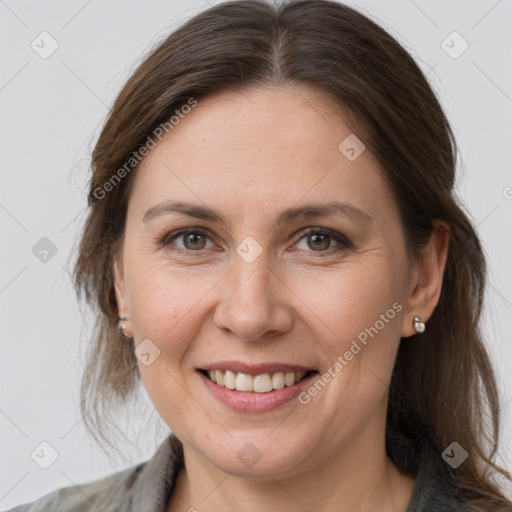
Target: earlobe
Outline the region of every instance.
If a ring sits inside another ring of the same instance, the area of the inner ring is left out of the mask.
[[[124,279],[124,272],[116,254],[113,259],[113,263],[112,268],[113,268],[114,284],[117,306],[118,312],[118,327],[121,333],[125,338],[130,339],[132,338],[133,334],[127,324],[130,320],[130,314],[127,302],[125,282]]]
[[[408,337],[419,333],[428,328],[427,322],[438,303],[441,292],[444,272],[448,255],[449,237],[450,228],[446,222],[436,219],[433,224],[433,229],[429,241],[416,258],[414,265],[413,277],[403,319],[402,332],[402,337]],[[420,317],[424,326],[419,325],[413,317]]]

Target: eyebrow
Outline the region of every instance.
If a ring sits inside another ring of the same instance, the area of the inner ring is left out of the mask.
[[[283,211],[276,220],[275,225],[280,226],[294,221],[333,216],[345,216],[350,217],[368,222],[372,220],[370,215],[367,212],[348,203],[335,201],[324,204],[310,204],[298,207],[289,208]],[[150,208],[146,211],[143,217],[143,222],[146,223],[159,216],[171,213],[177,213],[204,220],[216,222],[227,225],[226,220],[220,212],[211,208],[191,203],[171,201],[166,201]]]

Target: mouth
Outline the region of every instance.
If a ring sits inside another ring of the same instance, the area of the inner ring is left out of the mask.
[[[246,372],[241,372],[225,369],[199,369],[198,371],[212,382],[218,386],[228,390],[249,393],[261,394],[270,393],[286,388],[292,387],[313,375],[319,373],[315,370],[291,371],[277,371],[254,374]]]
[[[293,400],[319,373],[315,368],[300,365],[275,362],[262,363],[258,364],[232,360],[223,360],[196,368],[196,372],[211,396],[224,406],[239,413],[262,413],[278,409],[286,404],[292,405],[297,402]]]

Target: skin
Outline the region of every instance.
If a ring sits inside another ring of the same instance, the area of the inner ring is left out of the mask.
[[[436,228],[428,245],[414,260],[408,258],[397,203],[368,147],[355,161],[349,161],[337,147],[354,130],[329,97],[309,86],[280,86],[219,93],[199,102],[148,155],[138,170],[129,203],[123,246],[114,261],[116,295],[120,314],[131,319],[123,324],[136,346],[148,337],[161,353],[148,367],[138,362],[143,383],[158,413],[183,443],[186,469],[180,473],[168,510],[227,511],[404,511],[411,498],[415,478],[400,472],[386,456],[384,434],[389,383],[400,338],[414,335],[413,316],[418,315],[427,323],[439,299],[448,243],[447,233]],[[235,412],[213,398],[195,370],[205,364],[222,360],[295,363],[326,372],[365,328],[372,326],[396,301],[403,307],[306,406],[294,399],[273,411],[255,413]],[[285,208],[334,201],[346,201],[370,214],[371,221],[346,216],[299,220],[277,227],[276,218]],[[226,219],[224,224],[171,213],[145,223],[141,220],[148,209],[170,198],[218,209]],[[347,237],[354,246],[346,248],[329,236],[319,250],[302,231],[317,227],[326,227]],[[161,248],[155,240],[179,229],[201,227],[209,232],[204,245],[181,236]],[[259,243],[263,252],[249,264],[235,250],[248,235]],[[251,468],[242,464],[236,453],[250,441],[262,455]]]

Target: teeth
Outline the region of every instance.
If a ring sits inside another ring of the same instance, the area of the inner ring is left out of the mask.
[[[235,373],[229,370],[225,372],[224,379],[224,385],[227,389],[231,389],[231,390],[235,389],[236,377]]]
[[[284,380],[286,386],[288,387],[293,385],[295,381],[295,373],[293,372],[288,372],[290,373],[286,373]]]
[[[253,385],[253,380],[252,376],[246,374],[240,373],[238,373],[236,377],[235,388],[239,391],[252,391]]]
[[[253,392],[263,393],[272,391],[273,388],[271,376],[268,373],[266,374],[258,375],[253,377]]]
[[[279,372],[278,373],[274,373],[272,377],[272,385],[273,389],[277,389],[276,390],[284,388],[285,384],[285,378],[283,373]]]
[[[222,386],[224,385],[224,375],[222,371],[216,370],[215,373],[215,381],[213,378],[212,380]]]
[[[291,386],[303,379],[307,372],[276,372],[272,374],[267,373],[254,376],[242,373],[236,373],[229,370],[225,371],[221,370],[211,370],[207,372],[210,379],[219,385],[228,388],[226,389],[248,392],[264,393],[280,389]]]

